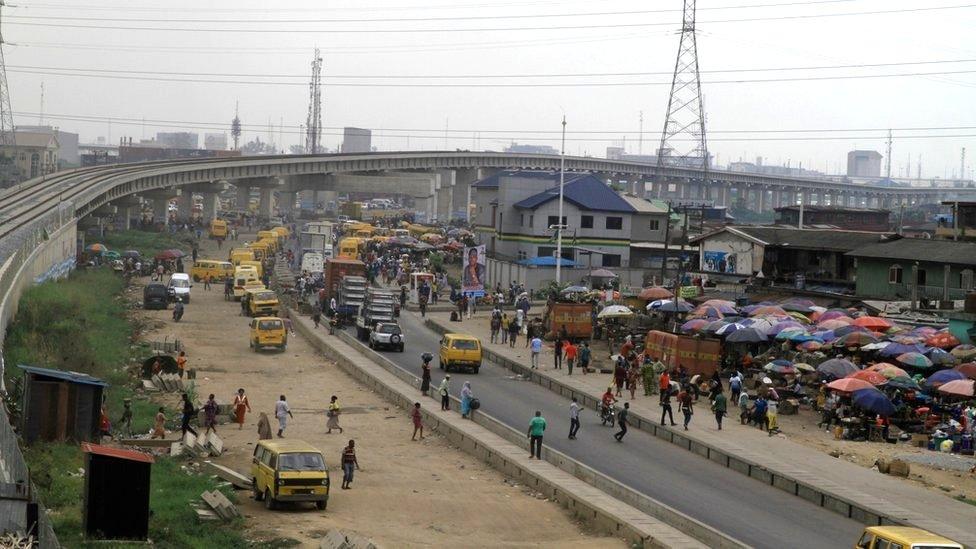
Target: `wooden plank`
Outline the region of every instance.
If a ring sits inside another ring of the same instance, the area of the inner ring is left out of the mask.
[[[206,470],[211,474],[215,475],[224,480],[231,483],[235,488],[246,489],[251,489],[252,485],[251,480],[246,476],[236,471],[224,466],[208,460],[204,462]]]

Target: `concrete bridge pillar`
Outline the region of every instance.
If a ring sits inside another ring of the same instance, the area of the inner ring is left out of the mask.
[[[236,196],[236,200],[235,204],[237,209],[245,211],[249,209],[251,188],[241,183],[234,183],[237,189]]]
[[[169,189],[159,189],[141,193],[141,197],[152,200],[153,204],[153,222],[168,225],[169,219],[169,212],[168,208],[170,200],[181,195],[181,190],[174,188]]]
[[[259,219],[266,220],[273,216],[273,188],[269,187],[263,187],[259,189],[259,198],[258,215]]]
[[[208,222],[216,218],[217,218],[219,206],[218,194],[215,192],[202,192],[202,204],[201,219]]]
[[[188,220],[192,217],[193,193],[188,190],[181,190],[181,194],[176,200],[177,209],[176,212],[177,219],[181,221]]]
[[[294,191],[281,191],[278,196],[278,210],[283,215],[292,215],[294,212],[298,193]]]
[[[456,183],[456,172],[453,170],[438,170],[436,173],[439,179],[438,197],[438,207],[437,216],[440,221],[450,221],[453,215],[454,194]]]
[[[762,213],[766,210],[766,198],[767,190],[765,186],[761,186],[757,188],[757,212]]]
[[[471,185],[480,180],[492,176],[500,170],[489,168],[464,168],[455,170],[455,187],[452,200],[452,211],[465,211],[466,220],[471,222],[471,210],[470,205],[472,201],[472,196]]]

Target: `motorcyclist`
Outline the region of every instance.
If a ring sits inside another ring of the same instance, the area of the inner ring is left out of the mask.
[[[601,412],[601,416],[604,416],[610,412],[612,408],[615,403],[615,399],[612,386],[607,388],[606,392],[602,395],[601,404],[602,405]]]
[[[183,315],[184,311],[184,307],[181,299],[177,298],[174,306],[173,315],[173,321],[179,322]]]

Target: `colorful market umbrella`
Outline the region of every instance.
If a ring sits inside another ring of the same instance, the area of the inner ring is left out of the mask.
[[[875,390],[872,384],[863,380],[845,377],[840,379],[835,380],[827,384],[827,388],[837,391],[851,393],[858,390],[867,389]]]
[[[976,397],[976,389],[974,389],[975,381],[971,379],[964,379],[960,380],[955,380],[947,382],[937,388],[939,392],[948,395],[969,398]]]
[[[826,330],[833,330],[844,327],[850,324],[849,318],[848,321],[837,319],[833,319],[831,320],[822,321],[817,324],[818,328]]]
[[[900,389],[921,390],[921,388],[915,380],[908,376],[900,376],[898,377],[892,378],[887,381],[886,386]]]
[[[561,291],[562,294],[579,293],[586,293],[590,291],[588,287],[578,285],[574,285],[566,288]]]
[[[815,331],[810,334],[818,338],[825,342],[829,342],[837,339],[836,334],[831,330],[827,330],[823,331]]]
[[[746,327],[742,329],[737,330],[725,338],[725,343],[759,343],[768,341],[767,336],[763,333],[761,333],[753,328]]]
[[[768,305],[766,306],[762,306],[752,310],[749,314],[754,317],[759,316],[764,316],[787,317],[790,315],[781,307],[773,305]]]
[[[791,298],[782,302],[780,305],[783,309],[789,312],[810,313],[814,311],[812,307],[814,307],[815,303],[808,299],[796,298]]]
[[[799,372],[795,367],[791,365],[787,365],[777,364],[771,362],[764,365],[763,369],[770,373],[782,375],[795,375]]]
[[[951,381],[967,379],[965,375],[959,371],[948,369],[950,370],[942,370],[934,373],[925,380],[925,386],[928,388],[937,388],[942,385]]]
[[[869,329],[862,327],[853,325],[850,325],[839,328],[833,330],[837,337],[842,337],[847,335],[851,333],[870,333]]]
[[[186,254],[181,251],[177,249],[169,249],[159,252],[161,253],[156,254],[155,259],[160,260],[173,260],[184,257]]]
[[[734,302],[726,300],[716,299],[710,299],[703,302],[702,305],[705,306],[713,307],[719,311],[724,315],[732,315],[739,314]]]
[[[599,318],[623,318],[632,316],[635,314],[628,307],[621,305],[610,305],[599,312],[597,316]]]
[[[736,331],[747,327],[742,324],[733,322],[731,323],[727,323],[722,326],[714,331],[715,335],[722,336],[730,335]]]
[[[962,364],[955,367],[954,370],[958,371],[968,377],[968,378],[976,380],[976,363],[965,363],[967,364]]]
[[[794,363],[793,366],[798,370],[805,373],[811,372],[810,373],[817,371],[815,367],[809,364],[805,363]]]
[[[100,243],[95,243],[86,247],[85,250],[87,252],[100,254],[108,251],[108,248],[104,245]]]
[[[788,339],[790,341],[798,344],[808,342],[817,342],[822,344],[824,342],[816,337],[810,334],[804,333],[797,333],[792,335]]]
[[[663,300],[655,301],[648,305],[648,309],[652,309],[663,312],[679,312],[683,313],[691,310],[692,306],[685,301]]]
[[[764,334],[768,334],[772,328],[772,323],[766,319],[760,318],[747,318],[737,321],[741,324],[754,329]]]
[[[895,407],[884,393],[874,388],[869,389],[854,390],[852,398],[855,405],[871,413],[886,417],[894,415],[895,411]]]
[[[865,369],[868,371],[873,371],[879,373],[889,379],[905,376],[907,377],[908,373],[903,369],[889,363],[881,362],[883,363],[877,363]]]
[[[923,354],[916,352],[910,352],[899,355],[896,359],[899,363],[916,368],[929,368],[933,365],[931,360],[930,360]]]
[[[801,349],[808,352],[814,352],[819,350],[825,345],[817,340],[809,340],[811,341],[806,341],[800,344],[799,347]]]
[[[805,330],[804,326],[798,322],[792,319],[778,322],[772,325],[770,329],[767,333],[771,336],[777,335],[782,331],[789,328],[796,328],[801,330]]]
[[[860,326],[875,331],[882,331],[890,328],[894,325],[889,321],[880,317],[866,316],[855,318],[851,325]]]
[[[674,297],[672,292],[662,287],[653,286],[642,289],[639,295],[639,299],[651,301],[662,299],[668,299]]]
[[[931,348],[925,354],[934,365],[941,366],[945,366],[952,365],[958,362],[957,358],[951,354],[939,348]]]
[[[704,319],[692,319],[682,324],[680,328],[682,332],[689,333],[699,331],[710,323]]]
[[[943,349],[948,349],[956,346],[960,344],[959,339],[947,331],[938,332],[924,341],[927,346]]]
[[[124,250],[121,255],[123,258],[127,258],[140,259],[142,254],[137,250]]]
[[[893,343],[887,346],[879,352],[880,355],[886,357],[896,357],[903,354],[912,353],[924,354],[928,349],[923,346],[918,344],[908,345],[910,344]]]
[[[847,360],[840,358],[835,358],[825,361],[817,366],[816,370],[820,373],[828,376],[832,376],[836,378],[844,378],[848,375],[859,370],[854,364]]]
[[[847,378],[854,379],[860,379],[868,382],[875,386],[883,384],[887,382],[887,378],[878,372],[867,370],[860,370],[849,375]]]
[[[719,319],[724,318],[724,315],[718,308],[702,305],[690,311],[689,316],[692,317]]]
[[[875,343],[878,341],[877,337],[867,333],[859,332],[853,332],[839,338],[832,343],[838,347],[860,347],[871,343]]]
[[[950,351],[951,354],[961,360],[969,360],[976,357],[976,346],[969,344],[963,344],[957,346]]]
[[[700,331],[707,333],[714,334],[716,331],[730,323],[723,319],[712,319],[704,318],[700,320],[706,321],[707,325]]]
[[[779,341],[789,340],[794,336],[801,334],[806,334],[805,328],[800,327],[792,327],[781,330],[777,333],[775,339]]]
[[[823,322],[823,321],[839,319],[847,319],[848,323],[854,321],[850,316],[850,312],[845,309],[829,309],[823,313],[818,316],[818,321]]]

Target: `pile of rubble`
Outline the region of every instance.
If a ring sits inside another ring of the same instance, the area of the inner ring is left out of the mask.
[[[234,504],[225,496],[220,492],[216,490],[212,491],[205,491],[201,496],[201,502],[190,503],[197,516],[198,520],[205,521],[215,521],[217,520],[230,521],[240,516],[240,512]]]
[[[142,380],[144,390],[148,391],[181,392],[185,391],[187,385],[193,384],[191,380],[185,384],[183,379],[179,375],[175,374],[160,373],[153,375],[151,379],[146,379]]]
[[[223,443],[215,431],[208,434],[201,434],[196,436],[191,433],[187,432],[181,441],[172,442],[170,446],[170,452],[171,456],[177,456],[184,455],[198,457],[219,456],[223,451]]]

